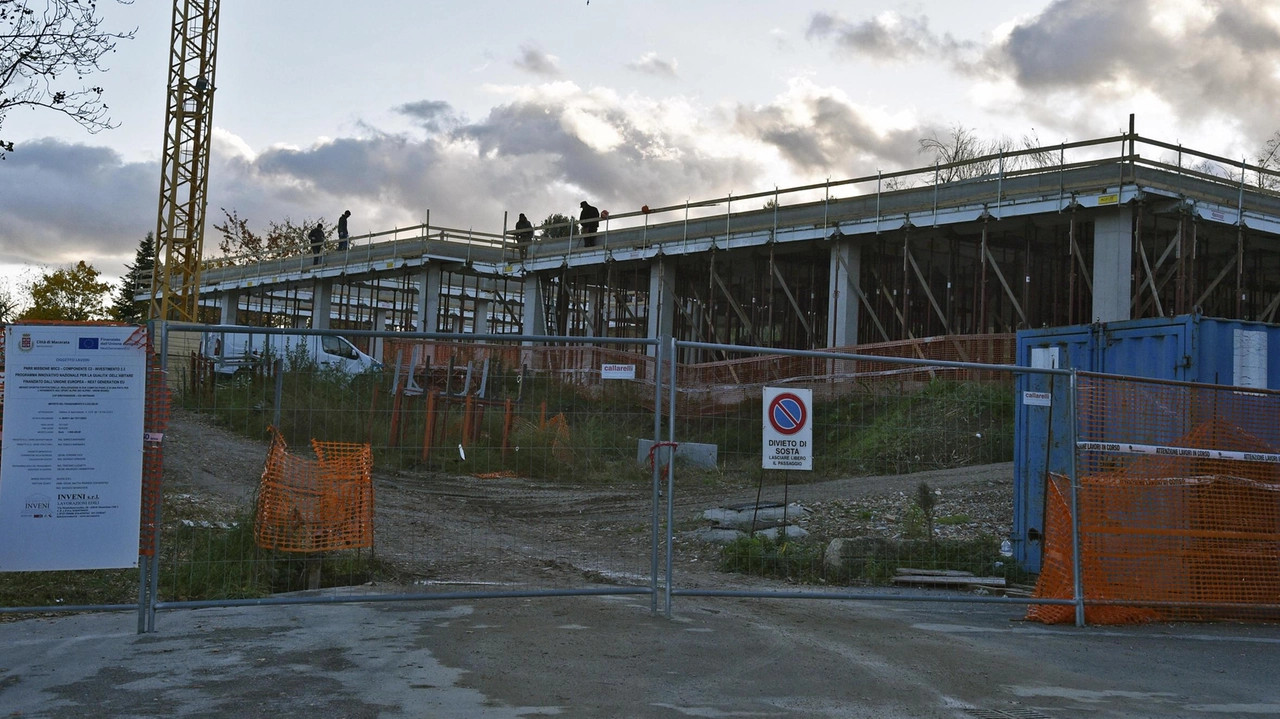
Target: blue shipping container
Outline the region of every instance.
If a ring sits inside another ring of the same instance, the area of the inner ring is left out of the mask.
[[[1020,366],[1059,368],[1161,379],[1256,388],[1280,389],[1280,325],[1183,315],[1178,316],[1019,331],[1017,335],[1017,361]],[[1041,535],[1044,527],[1046,478],[1049,473],[1069,474],[1071,460],[1069,391],[1068,378],[1042,375],[1020,375],[1016,381],[1014,472],[1015,478],[1013,540],[1015,557],[1027,571],[1039,572],[1041,560]],[[1052,401],[1035,400],[1026,393],[1049,393]]]

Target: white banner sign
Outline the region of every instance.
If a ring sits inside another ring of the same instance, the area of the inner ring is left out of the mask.
[[[601,378],[607,380],[635,380],[636,365],[632,364],[602,364],[601,369]]]
[[[9,325],[6,329],[6,390],[3,414],[4,433],[0,445],[0,571],[66,570],[136,567],[138,562],[143,453],[146,353],[141,343],[129,341],[143,331],[130,327]]]
[[[1154,455],[1174,457],[1187,457],[1201,459],[1218,459],[1265,463],[1280,463],[1280,454],[1180,447],[1144,444],[1081,441],[1076,443],[1080,451],[1143,455]]]
[[[763,392],[763,432],[762,467],[766,469],[801,470],[812,470],[812,392],[807,389],[787,389],[764,387]]]

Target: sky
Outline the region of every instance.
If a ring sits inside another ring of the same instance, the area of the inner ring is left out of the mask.
[[[614,213],[933,164],[918,140],[964,126],[983,138],[1034,136],[1046,145],[1112,135],[1125,129],[1133,112],[1139,134],[1225,156],[1254,158],[1280,126],[1280,0],[993,0],[971,1],[647,0],[438,1],[224,0],[221,10],[209,195],[209,220],[233,210],[259,232],[272,220],[322,218],[331,223],[347,208],[353,235],[422,223],[495,232],[522,211],[536,223],[552,213],[575,214],[581,199]],[[107,71],[95,76],[117,128],[90,135],[66,118],[44,111],[14,110],[0,124],[0,136],[18,145],[0,164],[0,284],[19,285],[38,272],[85,259],[111,280],[121,277],[145,234],[156,227],[171,3],[149,0],[123,4],[99,1],[105,29],[138,31],[103,60]],[[217,234],[207,227],[205,256],[216,254]]]

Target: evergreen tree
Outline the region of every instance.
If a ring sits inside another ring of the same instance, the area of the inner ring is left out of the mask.
[[[538,227],[541,231],[541,239],[546,240],[551,239],[566,238],[570,236],[572,226],[572,234],[575,238],[581,233],[578,228],[579,222],[574,218],[558,213],[554,213],[542,221]]]
[[[150,287],[152,274],[155,266],[155,245],[153,233],[148,232],[137,248],[134,263],[126,266],[127,271],[118,288],[112,305],[109,310],[111,317],[120,322],[143,323],[147,321],[149,312],[149,301],[136,302],[134,298],[137,293]]]

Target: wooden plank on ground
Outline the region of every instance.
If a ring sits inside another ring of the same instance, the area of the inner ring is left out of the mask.
[[[899,576],[941,576],[964,577],[971,577],[975,576],[972,572],[957,570],[915,569],[917,568],[900,567],[895,569],[895,574]]]
[[[915,575],[917,576],[897,576],[893,578],[892,583],[898,585],[927,586],[960,586],[1003,587],[1007,584],[1003,577],[969,577],[935,576]]]

